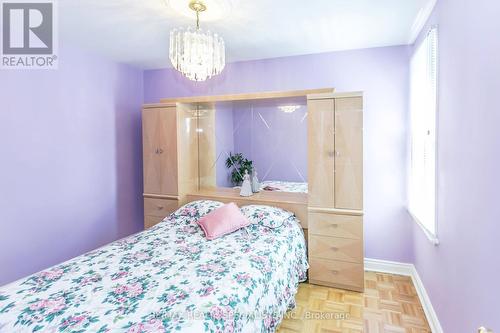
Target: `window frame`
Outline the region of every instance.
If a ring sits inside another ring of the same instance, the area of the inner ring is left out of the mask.
[[[409,168],[407,185],[408,187],[408,192],[407,211],[415,222],[422,230],[431,243],[435,245],[439,245],[438,232],[439,232],[438,217],[438,205],[439,199],[438,184],[439,173],[438,175],[439,157],[439,96],[440,68],[439,37],[439,29],[437,25],[433,25],[427,29],[426,35],[414,49],[417,50],[422,47],[431,34],[435,32],[436,65],[435,66],[436,75],[435,86],[435,122],[434,155],[434,232],[428,229],[411,210],[410,199],[412,168],[413,142],[412,123],[412,106],[411,99],[412,89],[411,85],[412,79],[412,62],[415,51],[410,59],[409,82],[409,128],[410,132],[409,141]]]

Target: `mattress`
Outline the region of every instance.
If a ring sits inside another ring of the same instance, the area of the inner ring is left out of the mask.
[[[299,282],[306,278],[307,262],[304,236],[296,217],[289,218],[276,230],[256,224],[209,242],[195,222],[203,212],[215,208],[218,204],[208,201],[201,201],[179,210],[154,227],[0,288],[0,332],[171,332],[273,332],[285,313],[294,306],[294,298]]]

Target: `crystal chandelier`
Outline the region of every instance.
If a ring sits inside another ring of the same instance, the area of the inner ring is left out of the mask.
[[[204,81],[212,76],[220,74],[225,66],[225,47],[223,39],[216,34],[209,31],[203,31],[199,25],[199,14],[207,9],[206,5],[202,2],[198,0],[194,0],[189,3],[189,8],[196,13],[196,28],[179,28],[175,29],[170,32],[170,45],[169,56],[173,67],[189,79],[195,81]]]

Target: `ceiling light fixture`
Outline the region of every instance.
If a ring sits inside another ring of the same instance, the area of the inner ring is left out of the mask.
[[[239,0],[202,0],[204,5],[210,9],[203,12],[203,21],[208,22],[217,21],[229,18],[234,9],[238,7]],[[190,0],[164,0],[168,8],[180,15],[192,19],[193,17],[193,10],[189,6]]]
[[[212,76],[220,74],[225,66],[225,47],[223,39],[216,34],[209,31],[203,31],[199,25],[199,17],[201,13],[207,10],[207,6],[200,0],[194,0],[189,3],[189,8],[196,13],[196,28],[189,27],[187,28],[179,28],[175,29],[170,32],[170,45],[169,56],[173,67],[189,79],[195,81],[204,81]]]

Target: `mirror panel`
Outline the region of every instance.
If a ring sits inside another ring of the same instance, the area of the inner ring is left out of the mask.
[[[198,104],[198,118],[200,187],[233,187],[241,185],[245,169],[256,171],[262,190],[270,190],[290,192],[307,192],[307,102],[305,96],[300,98],[274,99],[244,101],[218,102],[214,104]]]

